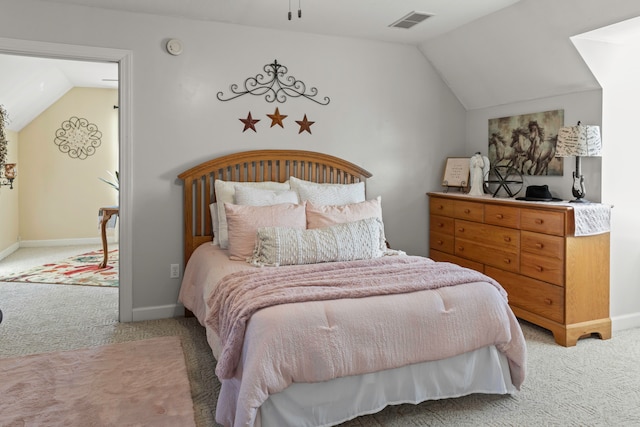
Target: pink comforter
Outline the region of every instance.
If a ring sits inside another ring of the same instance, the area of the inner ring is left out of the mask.
[[[400,256],[371,260],[259,269],[230,274],[221,281],[208,301],[209,313],[205,323],[221,337],[222,349],[216,370],[223,383],[218,403],[217,419],[225,425],[253,425],[257,410],[269,395],[283,390],[293,382],[316,382],[349,375],[356,375],[449,357],[493,344],[508,357],[514,385],[519,388],[525,376],[525,345],[521,330],[507,303],[506,293],[494,280],[480,273],[448,263],[437,263],[422,257]]]

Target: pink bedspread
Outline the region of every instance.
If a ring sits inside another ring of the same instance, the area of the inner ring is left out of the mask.
[[[222,280],[208,300],[209,309],[206,324],[220,335],[222,350],[216,371],[223,381],[217,409],[217,421],[225,425],[253,426],[257,410],[270,395],[283,390],[293,382],[316,382],[349,375],[356,375],[428,361],[443,359],[493,344],[508,357],[513,384],[519,389],[525,375],[526,346],[518,323],[507,303],[506,294],[500,285],[483,274],[448,263],[435,263],[425,257],[383,257],[373,260],[258,269],[233,273]]]

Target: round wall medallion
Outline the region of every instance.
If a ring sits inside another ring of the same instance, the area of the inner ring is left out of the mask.
[[[54,142],[58,147],[60,151],[67,154],[72,158],[83,160],[95,153],[97,147],[101,146],[101,140],[102,134],[98,129],[97,125],[90,123],[87,119],[75,117],[72,117],[68,120],[64,121],[56,132]]]

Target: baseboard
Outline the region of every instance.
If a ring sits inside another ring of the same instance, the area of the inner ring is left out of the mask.
[[[169,305],[139,308],[134,308],[132,316],[133,321],[142,321],[163,319],[184,316],[184,306],[178,303]]]
[[[618,331],[640,327],[640,313],[633,313],[624,315],[612,317],[612,332]]]
[[[17,241],[15,243],[0,252],[0,260],[1,260],[12,254],[14,252],[19,249],[20,245]]]
[[[92,244],[101,245],[102,241],[100,237],[96,237],[94,238],[87,238],[65,239],[37,240],[21,240],[19,244],[20,247],[47,247],[60,246],[83,245],[88,245]],[[117,241],[111,238],[107,238],[108,244],[112,244]]]

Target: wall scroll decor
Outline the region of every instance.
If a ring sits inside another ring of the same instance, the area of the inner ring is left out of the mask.
[[[101,146],[101,140],[102,134],[98,129],[97,125],[91,123],[86,119],[73,116],[68,120],[64,121],[56,132],[54,142],[58,147],[61,152],[66,153],[72,158],[83,160],[95,153],[97,147]]]
[[[328,105],[330,101],[329,97],[324,97],[324,103],[313,98],[319,93],[315,87],[311,87],[308,92],[305,83],[292,76],[285,77],[288,71],[287,67],[280,64],[275,59],[272,64],[267,64],[263,68],[267,76],[260,73],[253,77],[247,78],[244,83],[244,90],[239,90],[237,84],[232,84],[230,87],[231,92],[236,96],[225,98],[223,92],[217,92],[217,98],[221,101],[229,101],[244,95],[249,94],[259,96],[265,95],[265,100],[270,103],[276,102],[283,103],[290,97],[295,98],[302,97],[321,105]]]
[[[561,176],[563,172],[563,163],[561,158],[555,158],[556,146],[558,132],[564,121],[564,110],[553,110],[544,112],[491,119],[489,121],[489,148],[488,152],[491,165],[512,167],[523,175],[534,175]]]

